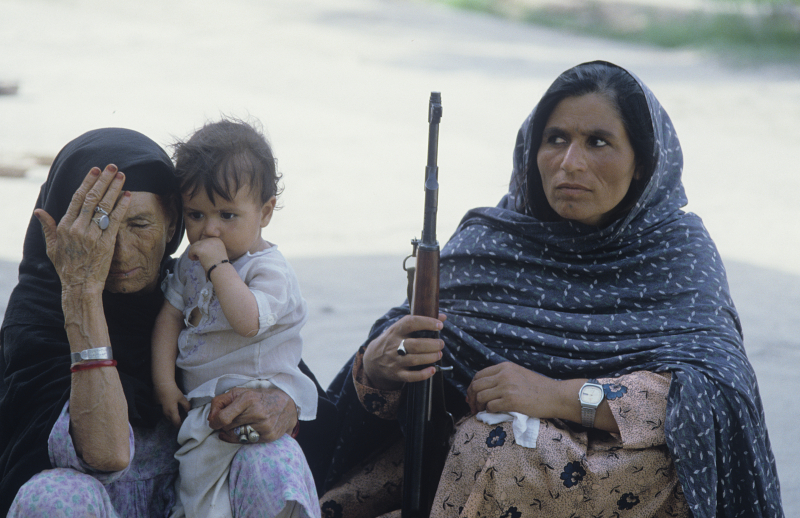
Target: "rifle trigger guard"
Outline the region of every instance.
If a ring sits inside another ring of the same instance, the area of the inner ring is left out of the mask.
[[[415,266],[407,267],[407,260],[410,258],[417,257],[413,254],[408,256],[403,260],[403,270],[407,272],[410,270],[415,270]]]
[[[417,257],[417,252],[419,244],[419,240],[415,238],[411,240],[412,247],[412,253],[404,259],[403,264],[403,270],[407,272],[415,270],[415,266],[410,267],[410,268],[406,266],[408,258]]]

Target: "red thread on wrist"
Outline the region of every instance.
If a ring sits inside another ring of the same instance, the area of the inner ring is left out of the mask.
[[[291,434],[292,439],[293,438],[296,438],[299,434],[300,429],[299,422],[298,420]]]
[[[112,359],[113,360],[95,360],[82,362],[73,364],[70,369],[71,373],[102,367],[114,367],[117,365],[117,361]]]

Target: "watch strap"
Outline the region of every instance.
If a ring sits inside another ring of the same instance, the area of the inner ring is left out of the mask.
[[[581,393],[583,392],[583,388],[587,385],[592,385],[600,388],[603,395],[599,402],[595,405],[587,404],[580,399],[580,392],[579,395],[579,399],[581,406],[581,425],[587,428],[593,428],[595,420],[597,408],[605,397],[603,386],[595,379],[589,379],[581,388]]]
[[[112,347],[99,347],[97,348],[88,349],[78,352],[74,352],[70,353],[70,359],[72,364],[93,360],[113,360]]]
[[[596,407],[582,406],[581,409],[581,423],[583,427],[589,428],[593,428],[596,414]]]

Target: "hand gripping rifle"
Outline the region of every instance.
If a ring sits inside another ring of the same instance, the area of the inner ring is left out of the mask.
[[[433,377],[424,381],[408,384],[406,390],[405,452],[402,507],[402,518],[428,518],[449,447],[449,438],[454,427],[452,416],[445,410],[442,371],[453,368],[436,365],[437,371]],[[429,117],[428,159],[425,174],[425,194],[424,223],[421,240],[412,240],[413,251],[411,257],[416,257],[416,268],[406,268],[409,275],[409,288],[414,285],[409,297],[412,314],[438,318],[439,308],[439,245],[436,239],[436,221],[438,198],[438,171],[437,162],[439,122],[442,114],[441,97],[439,92],[431,92],[429,104]],[[438,338],[438,332],[417,332],[414,337]],[[430,367],[426,364],[419,369]]]

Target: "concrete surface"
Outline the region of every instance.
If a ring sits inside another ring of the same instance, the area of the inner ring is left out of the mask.
[[[265,236],[279,244],[296,269],[312,312],[306,333],[306,359],[325,385],[365,337],[373,320],[404,297],[404,273],[399,266],[421,225],[422,179],[425,162],[427,99],[431,90],[442,91],[443,115],[440,133],[440,239],[445,240],[467,208],[495,204],[506,188],[516,130],[547,86],[563,70],[584,60],[605,59],[631,68],[653,89],[673,119],[686,155],[684,179],[692,210],[702,215],[727,264],[733,295],[742,317],[748,352],[758,375],[782,485],[786,516],[800,516],[800,450],[795,442],[800,404],[792,387],[800,360],[800,242],[793,221],[800,220],[798,151],[800,147],[800,70],[766,66],[758,70],[736,69],[695,51],[652,49],[575,36],[412,1],[388,0],[229,0],[109,2],[101,0],[0,0],[0,80],[19,82],[18,95],[0,97],[0,164],[26,164],[26,176],[0,179],[0,310],[13,286],[25,226],[47,167],[39,165],[79,133],[101,126],[124,126],[142,131],[164,145],[222,113],[261,120],[275,148],[287,190]]]
[[[800,463],[800,451],[797,446],[797,425],[800,406],[790,385],[796,378],[797,367],[800,363],[800,350],[796,345],[800,324],[796,316],[800,306],[800,277],[733,261],[727,261],[730,284],[743,324],[748,352],[758,377],[774,452],[779,472],[786,516],[792,517],[800,515],[800,477],[794,467]],[[304,330],[305,360],[325,387],[359,345],[363,343],[373,322],[391,307],[400,303],[405,297],[405,273],[401,268],[403,254],[395,256],[364,256],[321,258],[297,258],[292,261],[309,305],[309,322]],[[16,264],[0,260],[0,311],[4,311],[8,295],[15,282]]]

